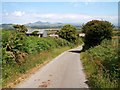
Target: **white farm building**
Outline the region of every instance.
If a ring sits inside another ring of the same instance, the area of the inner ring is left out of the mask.
[[[47,31],[44,29],[28,29],[28,32],[27,30],[26,35],[31,36],[46,37],[47,37]]]

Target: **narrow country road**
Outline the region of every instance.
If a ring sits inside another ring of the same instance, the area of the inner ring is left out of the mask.
[[[57,57],[41,69],[39,70],[29,78],[27,79],[23,82],[16,86],[16,88],[88,88],[88,85],[84,82],[86,82],[85,75],[83,71],[82,62],[81,64],[80,57],[80,51],[82,48],[82,46],[80,46],[80,47],[66,51]]]

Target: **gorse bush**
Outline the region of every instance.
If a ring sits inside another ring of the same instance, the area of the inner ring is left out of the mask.
[[[114,39],[111,41],[112,40],[107,40],[101,41],[103,42],[99,45],[93,48],[91,48],[82,53],[81,54],[81,58],[85,67],[89,81],[90,86],[96,88],[116,88],[120,87],[120,64],[118,54],[118,39]]]

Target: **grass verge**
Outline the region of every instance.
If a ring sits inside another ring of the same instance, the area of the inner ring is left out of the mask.
[[[35,71],[36,71],[46,64],[54,58],[63,52],[71,48],[69,47],[63,47],[59,48],[47,51],[44,51],[38,54],[34,55],[29,55],[24,63],[20,66],[15,66],[12,71],[11,73],[15,73],[8,79],[4,80],[3,87],[4,88],[10,88],[14,87],[14,86],[22,81],[24,81],[24,79],[29,77],[30,75],[35,73]]]

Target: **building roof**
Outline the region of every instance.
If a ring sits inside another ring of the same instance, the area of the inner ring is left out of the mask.
[[[29,30],[25,33],[27,34],[31,34],[35,31],[38,31],[37,35],[38,34],[42,34],[46,31],[43,29],[27,29]]]

